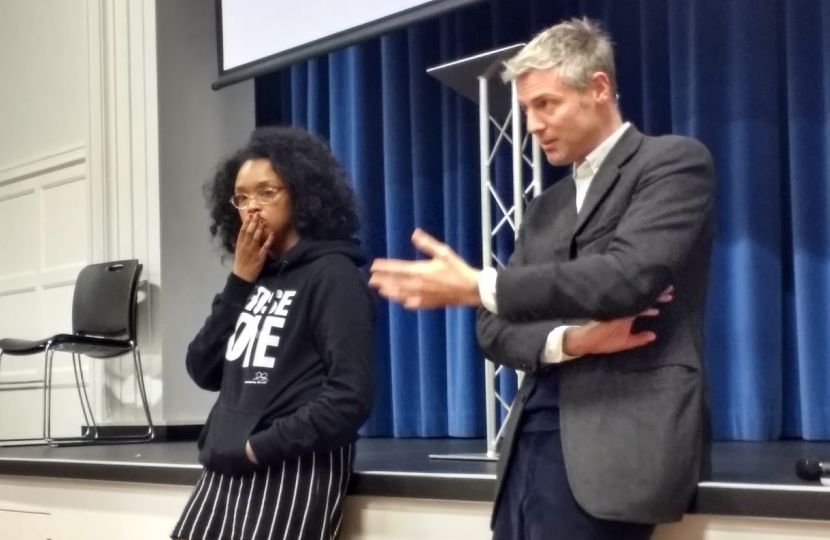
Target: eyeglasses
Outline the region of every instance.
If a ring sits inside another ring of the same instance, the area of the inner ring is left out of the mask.
[[[279,188],[267,187],[258,189],[253,196],[242,193],[235,194],[230,200],[231,204],[236,208],[242,210],[246,209],[249,205],[252,198],[262,205],[266,205],[274,201],[283,190],[288,189],[284,186]]]

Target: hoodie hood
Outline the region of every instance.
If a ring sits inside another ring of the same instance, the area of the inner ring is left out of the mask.
[[[286,270],[307,264],[324,256],[334,254],[339,254],[349,258],[358,268],[366,265],[367,259],[360,246],[359,240],[355,239],[345,240],[328,240],[322,241],[301,239],[298,243],[282,256],[278,258],[269,258],[265,266],[264,274]]]

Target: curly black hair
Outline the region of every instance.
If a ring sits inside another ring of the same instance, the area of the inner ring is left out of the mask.
[[[320,240],[350,239],[360,228],[353,191],[346,181],[345,172],[327,144],[319,138],[298,127],[259,127],[251,135],[246,145],[218,165],[213,179],[204,187],[212,222],[210,226],[211,235],[229,255],[233,255],[241,221],[238,211],[229,203],[234,194],[237,174],[244,163],[252,159],[268,159],[275,171],[286,184],[293,201],[293,225],[301,239]]]

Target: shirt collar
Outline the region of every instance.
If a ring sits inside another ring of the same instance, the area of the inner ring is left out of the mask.
[[[573,171],[573,175],[575,179],[581,179],[593,177],[597,172],[605,159],[617,142],[622,136],[630,125],[630,122],[625,122],[590,153],[579,167],[574,166]]]

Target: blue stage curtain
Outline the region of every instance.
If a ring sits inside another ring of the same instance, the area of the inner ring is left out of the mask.
[[[329,139],[356,188],[363,218],[362,240],[371,256],[416,257],[408,237],[417,225],[448,241],[467,260],[480,265],[481,249],[477,108],[425,74],[428,67],[527,39],[535,32],[566,17],[586,15],[603,21],[615,40],[622,113],[646,134],[682,133],[702,140],[714,154],[718,176],[718,217],[706,327],[706,357],[716,439],[767,440],[786,437],[830,439],[830,338],[829,197],[830,149],[830,3],[804,0],[686,0],[595,1],[495,0],[257,79],[257,122],[303,125]],[[474,311],[460,308],[412,313],[382,301],[377,326],[378,395],[375,409],[363,435],[413,437],[484,436],[484,365],[474,339]],[[509,156],[501,152],[495,167],[498,192],[509,195]],[[499,236],[503,258],[512,248],[509,230]],[[562,176],[562,170],[547,169],[546,185]],[[508,377],[501,390],[510,396],[516,380]]]

